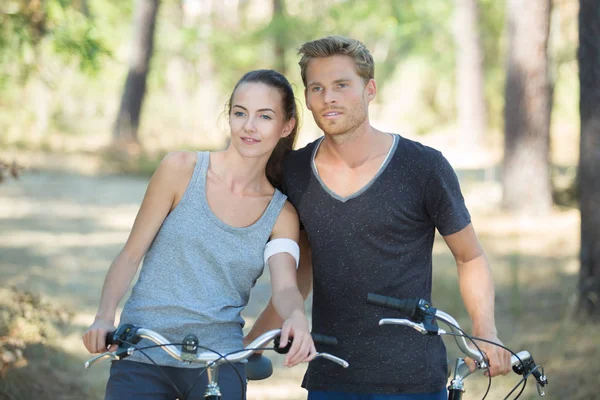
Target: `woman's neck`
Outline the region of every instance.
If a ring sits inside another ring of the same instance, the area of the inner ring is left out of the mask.
[[[261,157],[252,158],[242,157],[233,149],[230,146],[227,150],[218,152],[211,152],[211,158],[210,169],[212,173],[234,193],[239,194],[260,193],[264,191],[268,191],[270,185],[265,174],[265,162]]]

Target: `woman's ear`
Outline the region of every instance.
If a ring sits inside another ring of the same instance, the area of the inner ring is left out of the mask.
[[[291,118],[290,120],[285,123],[284,128],[281,135],[279,136],[282,138],[289,136],[293,130],[296,124],[296,120],[295,118]]]

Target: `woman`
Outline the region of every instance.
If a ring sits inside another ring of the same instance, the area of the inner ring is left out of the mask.
[[[84,345],[92,353],[106,351],[105,333],[114,329],[116,309],[131,283],[143,257],[144,263],[140,275],[122,312],[120,321],[155,330],[177,344],[188,334],[195,334],[203,346],[225,353],[243,348],[241,311],[247,304],[250,291],[267,263],[270,270],[274,304],[283,321],[281,343],[294,336],[293,346],[285,359],[286,367],[311,360],[316,354],[296,279],[299,251],[298,247],[299,223],[296,211],[277,188],[281,181],[281,162],[292,147],[297,133],[295,100],[291,86],[284,76],[272,70],[258,70],[247,73],[236,85],[228,103],[231,142],[223,152],[171,152],[162,161],[151,180],[127,242],[112,264],[105,280],[99,308],[94,322],[83,336]],[[160,371],[143,355],[137,352],[125,360],[113,363],[106,393],[106,399],[153,399],[174,398],[173,388]],[[145,351],[185,391],[198,375],[197,365],[187,365],[173,359],[160,349],[153,348]],[[225,399],[239,398],[242,389],[233,367],[225,364],[220,368],[219,382]],[[193,393],[203,393],[203,385],[197,384]]]

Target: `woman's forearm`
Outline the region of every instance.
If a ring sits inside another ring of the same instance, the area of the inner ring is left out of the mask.
[[[116,316],[116,310],[120,302],[129,288],[137,271],[140,261],[138,260],[129,259],[122,251],[115,259],[111,265],[105,279],[102,291],[100,303],[95,320],[103,320],[113,324]]]
[[[293,315],[299,313],[303,316],[305,314],[304,307],[304,300],[297,287],[290,287],[273,293],[272,300],[274,308],[279,316],[284,320],[288,319]]]

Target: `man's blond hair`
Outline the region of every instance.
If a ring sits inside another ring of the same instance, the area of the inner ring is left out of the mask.
[[[301,69],[301,75],[305,88],[307,84],[306,73],[308,63],[315,58],[323,58],[338,55],[345,55],[352,58],[356,66],[356,72],[366,83],[370,80],[374,78],[374,62],[370,53],[364,44],[357,40],[344,37],[343,36],[333,35],[305,43],[298,49],[298,54],[302,56],[299,62]]]

